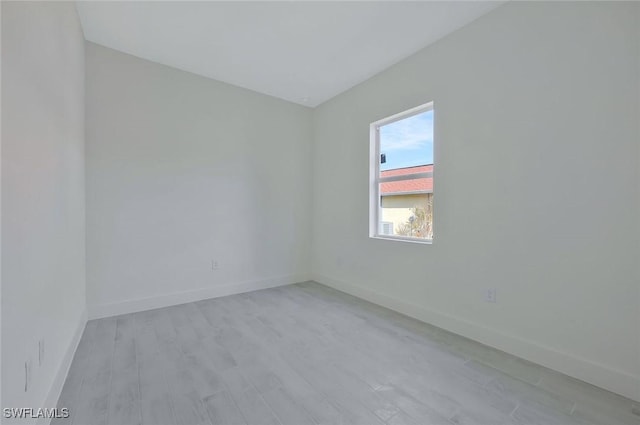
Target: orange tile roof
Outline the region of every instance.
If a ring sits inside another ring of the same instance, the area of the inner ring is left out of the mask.
[[[427,178],[419,178],[406,180],[381,183],[380,191],[382,196],[397,195],[405,193],[413,193],[418,192],[427,193],[433,191],[433,177],[429,177]],[[381,177],[385,177],[416,174],[421,173],[433,172],[433,165],[421,165],[423,166],[408,167],[382,171],[381,173]]]

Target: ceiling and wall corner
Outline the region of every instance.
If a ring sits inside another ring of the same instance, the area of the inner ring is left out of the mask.
[[[497,7],[505,1],[401,2],[364,1],[360,2],[156,2],[133,1],[123,2],[81,1],[76,3],[86,40],[152,61],[307,106],[314,107],[356,85]]]

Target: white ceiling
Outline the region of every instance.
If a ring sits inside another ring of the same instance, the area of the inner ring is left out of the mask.
[[[304,105],[315,106],[367,79],[500,5],[502,1],[447,1],[405,2],[401,1],[327,2],[191,2],[181,1],[159,2],[129,1],[120,2],[84,1],[76,4],[87,40],[146,59]]]

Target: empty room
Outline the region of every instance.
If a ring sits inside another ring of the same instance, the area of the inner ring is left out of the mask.
[[[1,1],[1,347],[0,422],[14,425],[640,425],[640,1],[452,1]]]

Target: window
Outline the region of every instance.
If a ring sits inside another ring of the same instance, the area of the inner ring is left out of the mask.
[[[393,235],[393,229],[394,223],[392,222],[381,222],[382,230],[381,229],[381,234],[386,235]]]
[[[429,103],[372,123],[370,127],[371,138],[370,151],[371,158],[370,169],[370,237],[425,242],[431,242],[433,238],[433,128],[434,116],[433,103]]]

